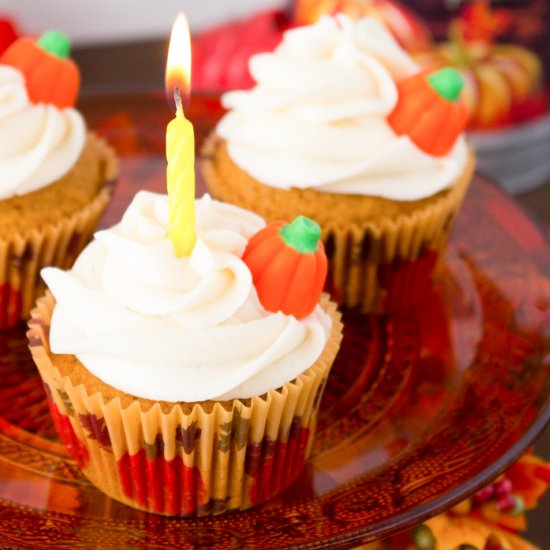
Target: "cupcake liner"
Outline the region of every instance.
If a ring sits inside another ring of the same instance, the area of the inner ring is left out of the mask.
[[[40,270],[46,266],[57,266],[65,269],[71,267],[81,251],[91,238],[99,220],[110,199],[118,171],[117,160],[114,152],[104,141],[90,133],[89,140],[104,162],[104,185],[92,201],[79,211],[55,224],[48,225],[41,229],[30,230],[25,236],[18,234],[0,236],[0,329],[14,326],[22,320],[27,319],[31,308],[39,296],[44,293],[44,285],[40,277]]]
[[[295,379],[261,396],[220,402],[170,403],[141,400],[126,393],[107,400],[101,391],[89,392],[83,383],[74,384],[69,375],[62,375],[56,363],[60,357],[49,352],[48,341],[49,324],[55,301],[48,291],[33,310],[28,333],[31,352],[45,385],[55,426],[67,447],[89,480],[104,493],[119,501],[139,509],[166,515],[203,516],[246,508],[265,501],[290,484],[300,473],[309,454],[317,417],[317,411],[326,380],[341,340],[342,326],[335,304],[324,295],[321,305],[334,322],[326,346],[316,363]]]
[[[291,221],[296,215],[305,215],[316,220],[322,228],[322,235],[329,262],[329,275],[325,289],[342,305],[359,308],[366,313],[390,313],[411,305],[421,299],[430,287],[432,278],[441,262],[455,218],[471,181],[475,164],[474,153],[470,148],[468,162],[461,175],[450,188],[428,199],[410,202],[402,202],[366,196],[324,193],[308,189],[279,189],[259,183],[233,163],[229,157],[225,144],[214,132],[207,139],[202,151],[201,166],[208,189],[214,198],[254,211],[269,221],[278,220]]]

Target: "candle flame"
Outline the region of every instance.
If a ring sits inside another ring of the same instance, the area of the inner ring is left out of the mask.
[[[167,99],[170,105],[173,106],[177,103],[174,96],[178,93],[184,105],[188,104],[191,88],[191,43],[189,27],[186,16],[182,13],[179,13],[174,23],[172,30],[168,52],[165,79],[165,84]]]

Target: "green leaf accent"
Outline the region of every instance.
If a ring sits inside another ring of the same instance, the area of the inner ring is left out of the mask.
[[[435,72],[428,76],[427,80],[430,85],[438,94],[440,96],[452,102],[456,102],[459,98],[464,86],[463,78],[457,70],[451,67],[446,67]]]
[[[217,446],[220,451],[225,453],[229,451],[231,444],[231,431],[232,423],[230,422],[220,424],[220,431],[222,432],[218,439]]]
[[[416,546],[421,550],[435,550],[436,546],[436,540],[431,529],[427,525],[421,524],[414,528],[412,535],[413,541]]]
[[[51,30],[44,33],[36,42],[47,52],[60,58],[67,59],[70,55],[71,44],[69,38],[64,34],[57,31]]]
[[[241,409],[236,409],[234,413],[232,428],[233,440],[238,450],[242,449],[246,446],[248,439],[248,435],[250,427],[250,419],[246,419],[241,416]]]
[[[64,406],[66,411],[69,416],[74,416],[75,413],[74,408],[67,393],[62,389],[57,389],[58,394]]]
[[[510,515],[515,516],[522,514],[525,512],[526,508],[524,500],[521,496],[517,495],[514,495],[515,503],[514,507],[509,513]]]
[[[315,221],[303,216],[298,216],[289,224],[283,226],[280,230],[280,234],[284,242],[302,254],[310,254],[316,251],[321,232],[321,228]]]
[[[218,438],[217,447],[221,452],[228,452],[233,443],[239,451],[240,450],[247,446],[248,436],[250,425],[250,419],[246,419],[241,416],[241,409],[235,409],[232,422],[221,423],[219,427],[221,433]]]

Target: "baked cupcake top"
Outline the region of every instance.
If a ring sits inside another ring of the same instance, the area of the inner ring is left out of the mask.
[[[59,94],[65,95],[69,86],[56,69],[57,57],[29,39],[21,39],[5,52],[0,61],[0,200],[33,192],[50,184],[65,175],[74,165],[82,153],[86,139],[86,129],[82,115],[64,101],[58,105],[53,91],[57,80],[64,90]],[[51,32],[48,36],[59,46],[59,39],[66,45],[66,38]],[[41,65],[41,60],[33,55],[43,56],[47,65]],[[22,71],[16,66],[20,63],[28,67]],[[32,54],[21,50],[32,47]],[[34,87],[38,90],[37,95],[30,93]],[[76,98],[69,97],[69,104]]]
[[[281,312],[271,313],[260,304],[250,270],[242,258],[249,239],[265,225],[262,219],[248,211],[212,200],[207,196],[196,201],[197,243],[189,257],[177,258],[168,237],[168,196],[141,191],[136,196],[119,224],[108,230],[98,232],[69,272],[47,267],[41,273],[57,302],[51,322],[50,345],[53,353],[74,354],[91,373],[118,390],[143,398],[162,401],[185,402],[247,398],[279,387],[308,369],[322,353],[331,327],[330,317],[318,306],[302,320]]]
[[[463,135],[459,136],[446,154],[436,156],[423,150],[406,134],[398,135],[388,121],[399,101],[399,84],[419,72],[419,67],[378,22],[370,18],[354,21],[342,15],[335,18],[323,17],[316,24],[288,31],[281,44],[274,52],[254,56],[250,62],[251,73],[257,84],[252,90],[231,92],[223,96],[223,104],[230,110],[217,126],[217,134],[227,142],[229,154],[233,161],[261,183],[278,188],[311,188],[323,192],[369,195],[404,201],[429,197],[448,187],[461,173],[467,162],[467,148]]]

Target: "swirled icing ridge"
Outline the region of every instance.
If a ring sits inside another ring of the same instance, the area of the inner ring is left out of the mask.
[[[251,59],[250,70],[257,84],[251,91],[235,91],[224,95],[223,104],[230,110],[217,126],[217,133],[227,141],[229,154],[235,163],[260,182],[278,188],[311,188],[323,192],[371,195],[397,200],[414,200],[430,196],[447,187],[458,177],[467,162],[467,148],[463,137],[459,138],[450,153],[442,157],[434,157],[423,152],[406,136],[398,137],[386,121],[397,101],[397,82],[417,72],[419,68],[377,21],[367,18],[355,22],[344,16],[334,18],[324,17],[314,25],[288,31],[279,47],[272,53],[256,55]]]
[[[241,260],[248,238],[265,224],[260,217],[239,208],[213,201],[208,196],[196,201],[197,244],[189,257],[177,258],[167,237],[168,201],[166,196],[141,191],[136,196],[119,224],[108,230],[98,232],[94,240],[79,257],[72,270],[65,272],[55,268],[43,269],[42,275],[57,301],[51,322],[50,343],[53,353],[75,354],[88,370],[106,383],[122,391],[141,397],[155,400],[192,402],[213,399],[244,398],[259,395],[296,377],[314,363],[324,348],[331,325],[330,318],[318,307],[311,315],[300,321],[280,313],[269,313],[259,304],[248,267]]]
[[[30,103],[25,86],[24,78],[18,70],[11,67],[0,65],[0,199],[6,199],[13,196],[26,194],[50,184],[67,173],[77,161],[83,149],[86,137],[85,124],[81,115],[74,109],[59,109],[52,105]]]

